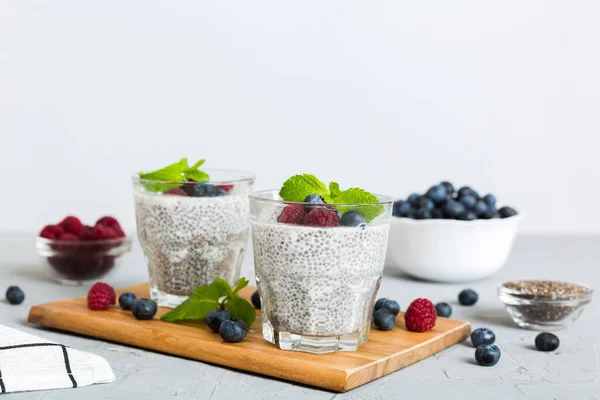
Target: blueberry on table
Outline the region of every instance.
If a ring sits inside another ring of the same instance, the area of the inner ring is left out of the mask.
[[[150,320],[156,315],[157,311],[157,307],[155,302],[151,300],[147,299],[138,299],[133,303],[132,308],[132,312],[135,318],[139,320]]]
[[[395,326],[395,322],[396,316],[392,313],[385,309],[380,309],[375,311],[373,315],[374,319],[374,324],[378,330],[386,331],[390,330]]]
[[[407,202],[411,204],[415,204],[421,197],[421,195],[417,193],[413,193],[407,198]]]
[[[122,310],[131,310],[133,305],[133,304],[137,299],[135,294],[131,292],[125,292],[120,295],[118,299],[119,304]]]
[[[422,196],[415,204],[416,209],[424,209],[428,211],[434,210],[435,206],[433,200],[426,196]]]
[[[475,354],[475,358],[478,364],[482,366],[493,366],[498,363],[501,356],[501,351],[496,345],[492,344],[490,345],[486,345],[477,347]]]
[[[427,219],[431,219],[432,217],[430,213],[430,212],[425,209],[417,209],[413,214],[414,219],[421,220]]]
[[[470,210],[474,209],[477,202],[477,200],[475,196],[471,195],[466,195],[464,196],[459,198],[459,200],[465,207],[465,208]]]
[[[470,306],[475,304],[478,300],[478,293],[471,289],[464,289],[466,290],[461,291],[458,296],[458,300],[459,304],[466,306]]]
[[[486,345],[490,345],[494,343],[496,338],[494,332],[487,328],[479,328],[474,330],[471,334],[471,341],[474,347],[484,346]]]
[[[490,208],[488,204],[482,200],[478,200],[475,205],[474,209],[475,213],[478,217],[480,217],[488,212]]]
[[[490,194],[486,194],[482,199],[490,208],[495,208],[496,204],[496,199],[494,195]]]
[[[468,210],[462,214],[458,217],[459,220],[468,221],[472,221],[477,219],[477,216],[474,211]]]
[[[560,346],[560,342],[559,338],[555,335],[551,333],[546,332],[542,332],[536,336],[535,341],[535,345],[538,350],[547,352],[556,350]]]
[[[398,303],[394,300],[390,300],[386,298],[381,298],[375,303],[374,310],[375,311],[382,309],[383,309],[388,311],[396,316],[400,311],[400,307]]]
[[[357,226],[361,224],[366,224],[367,222],[366,218],[359,212],[355,210],[350,210],[345,212],[342,216],[340,220],[340,225],[345,226],[353,227]]]
[[[452,196],[454,193],[454,187],[451,183],[447,181],[443,181],[441,184],[445,189],[448,196]]]
[[[261,308],[261,303],[260,296],[258,290],[257,290],[252,294],[251,299],[251,301],[255,308],[260,310]]]
[[[511,217],[517,215],[517,211],[510,207],[506,206],[499,209],[498,212],[501,217],[502,218],[506,218]]]
[[[407,201],[406,201],[399,200],[394,203],[393,208],[393,215],[397,217],[408,217],[411,213],[413,210],[412,204]]]
[[[442,184],[438,184],[438,185],[433,186],[428,190],[426,194],[435,204],[439,204],[444,200],[447,198],[447,194],[446,189]]]
[[[446,317],[446,318],[450,317],[452,313],[452,309],[450,305],[448,303],[444,302],[440,302],[435,305],[436,312],[439,317]]]
[[[227,310],[216,309],[209,312],[206,317],[205,320],[210,329],[215,333],[219,332],[220,327],[223,322],[231,319],[233,314]]]
[[[449,219],[454,219],[465,213],[466,210],[463,204],[457,201],[453,200],[448,200],[448,202],[442,207],[442,211],[445,217]]]
[[[444,215],[441,209],[440,209],[437,208],[430,211],[431,217],[434,219],[443,219],[444,217]]]
[[[8,302],[9,303],[15,305],[21,304],[24,300],[25,296],[24,292],[17,286],[10,286],[7,290],[5,295]]]
[[[248,329],[244,322],[236,319],[230,319],[225,321],[220,325],[219,332],[220,335],[223,340],[228,343],[237,343],[242,341],[245,337],[248,331]]]

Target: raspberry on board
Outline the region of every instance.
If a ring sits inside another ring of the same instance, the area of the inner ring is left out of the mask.
[[[110,305],[116,304],[116,294],[113,288],[109,285],[103,282],[97,282],[89,289],[87,296],[87,302],[89,310],[107,310]]]
[[[430,300],[422,298],[418,298],[412,302],[407,309],[404,315],[406,327],[409,331],[416,332],[425,332],[432,329],[435,326],[437,315],[435,307]]]

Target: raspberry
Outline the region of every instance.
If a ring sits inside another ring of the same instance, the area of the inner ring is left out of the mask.
[[[418,298],[411,303],[405,313],[404,316],[406,327],[409,331],[416,332],[424,332],[430,330],[435,326],[437,315],[435,308],[432,302],[427,299],[422,298]]]
[[[234,185],[232,184],[221,184],[216,186],[218,187],[226,191],[226,192],[230,192],[233,189]]]
[[[46,225],[42,230],[39,235],[41,237],[52,240],[57,239],[63,234],[63,230],[60,226],[56,225]]]
[[[183,189],[179,188],[172,188],[164,192],[164,194],[168,195],[187,196],[188,194]]]
[[[113,288],[109,285],[105,283],[101,282],[97,282],[89,289],[87,296],[87,305],[90,310],[107,310],[110,305],[116,304],[116,294]]]
[[[80,240],[79,237],[72,233],[67,233],[69,232],[62,234],[59,239],[59,240],[64,241],[78,241]]]
[[[303,206],[293,204],[295,205],[289,205],[284,208],[282,212],[278,218],[278,222],[282,223],[293,224],[303,224],[305,215],[305,211]]]
[[[73,216],[67,216],[58,224],[64,231],[75,235],[79,235],[83,230],[84,226],[78,218]]]
[[[332,227],[339,226],[339,218],[336,211],[331,209],[321,208],[317,208],[311,210],[305,217],[304,221],[305,225],[309,226],[322,227]]]
[[[117,238],[117,235],[114,230],[109,227],[99,224],[101,225],[96,225],[93,229],[92,237],[93,239],[91,240],[106,240],[113,239]]]
[[[80,239],[84,241],[89,241],[94,240],[94,227],[86,225],[82,231],[79,236]]]
[[[95,225],[98,226],[98,225],[102,225],[111,228],[115,226],[120,226],[118,221],[113,217],[109,216],[104,216],[97,221]]]

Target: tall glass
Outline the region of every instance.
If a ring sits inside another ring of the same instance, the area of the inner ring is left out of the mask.
[[[368,223],[355,226],[318,227],[278,222],[283,211],[288,205],[315,207],[314,203],[286,203],[281,200],[276,191],[260,191],[250,195],[252,238],[256,279],[262,303],[263,336],[268,341],[277,345],[282,349],[321,353],[340,351],[354,351],[368,338],[374,302],[382,277],[391,215],[392,199],[378,195],[379,203],[354,205],[342,204],[327,204],[326,207],[336,208],[342,211],[352,210],[378,216]]]
[[[212,180],[205,182],[169,182],[140,179],[137,175],[133,177],[137,232],[150,274],[151,297],[159,306],[176,307],[192,293],[196,286],[209,284],[217,278],[223,278],[233,286],[237,281],[248,240],[249,226],[249,211],[248,198],[254,179],[254,175],[244,172],[221,170],[206,170]]]

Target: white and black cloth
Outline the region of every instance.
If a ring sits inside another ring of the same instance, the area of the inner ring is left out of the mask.
[[[73,388],[100,383],[107,383],[115,380],[112,369],[105,359],[96,355],[80,351],[5,326],[0,324],[0,393],[4,393],[65,388]]]

